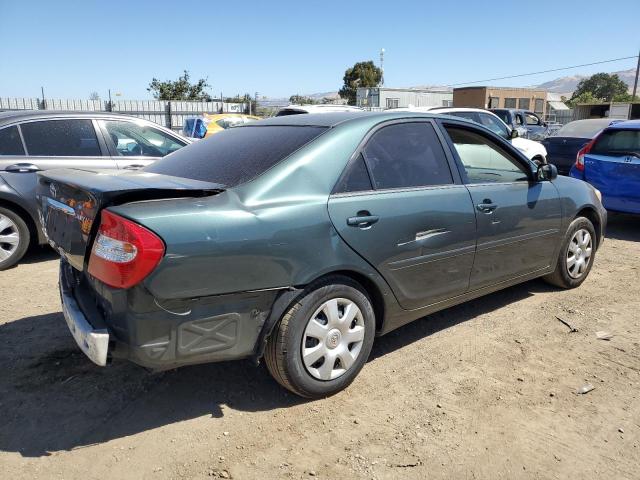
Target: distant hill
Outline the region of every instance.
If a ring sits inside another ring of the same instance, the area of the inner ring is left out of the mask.
[[[571,94],[576,88],[578,83],[582,80],[588,78],[588,76],[580,75],[570,76],[562,77],[537,85],[538,88],[546,89],[551,92],[560,93],[566,93]],[[623,71],[613,72],[611,74],[617,74],[628,86],[630,93],[632,90],[635,77],[635,68]]]

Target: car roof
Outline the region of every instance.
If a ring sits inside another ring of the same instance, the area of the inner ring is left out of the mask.
[[[63,118],[115,118],[125,118],[137,120],[146,120],[136,117],[112,112],[90,111],[65,111],[43,110],[21,110],[17,111],[8,111],[0,112],[0,126],[25,120],[40,119]]]
[[[392,111],[378,112],[355,111],[324,113],[315,113],[273,117],[265,120],[234,128],[244,128],[270,126],[304,126],[327,127],[334,127],[344,123],[358,121],[381,121],[408,118],[439,118],[442,116],[428,112],[421,113],[404,111],[400,112]]]
[[[607,128],[608,130],[615,129],[639,129],[640,131],[640,120],[630,120],[626,121],[623,121],[615,123],[611,125]]]

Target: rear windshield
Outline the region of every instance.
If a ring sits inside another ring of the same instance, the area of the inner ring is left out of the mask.
[[[587,138],[593,138],[599,131],[608,126],[612,122],[608,119],[603,120],[591,120],[570,122],[559,129],[555,136],[564,137]]]
[[[255,178],[325,131],[327,127],[297,126],[244,126],[226,130],[181,149],[144,168],[144,171],[222,184],[227,187],[232,187]]]
[[[606,130],[599,136],[590,153],[597,154],[618,154],[623,155],[633,153],[640,154],[640,130],[623,130],[615,129],[613,130]]]

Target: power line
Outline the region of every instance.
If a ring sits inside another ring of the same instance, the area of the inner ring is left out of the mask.
[[[446,86],[450,87],[477,83],[481,83],[502,80],[522,77],[546,73],[561,71],[576,68],[596,65],[601,64],[614,62],[623,60],[634,59],[638,58],[638,54],[633,56],[624,57],[577,65],[571,66],[552,69],[529,73],[520,74],[508,76],[494,78],[474,81],[464,82],[446,85]]]

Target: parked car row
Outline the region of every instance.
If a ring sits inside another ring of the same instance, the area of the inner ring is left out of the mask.
[[[114,359],[125,359],[156,370],[191,364],[244,358],[263,359],[272,375],[282,386],[303,397],[320,398],[347,388],[365,364],[375,337],[427,314],[539,276],[562,288],[578,287],[587,277],[604,236],[607,215],[596,189],[574,178],[558,177],[554,165],[533,163],[505,134],[452,115],[405,112],[370,113],[354,112],[282,116],[229,129],[177,151],[138,171],[95,172],[87,169],[49,170],[38,174],[37,203],[48,241],[61,255],[60,286],[64,316],[79,347],[96,364],[104,366]]]
[[[154,161],[187,145],[190,141],[167,129],[151,122],[132,117],[114,114],[94,112],[88,113],[72,113],[36,111],[0,112],[0,271],[8,268],[20,260],[31,243],[46,243],[38,217],[35,198],[36,172],[57,168],[71,168],[123,170],[147,166]]]

